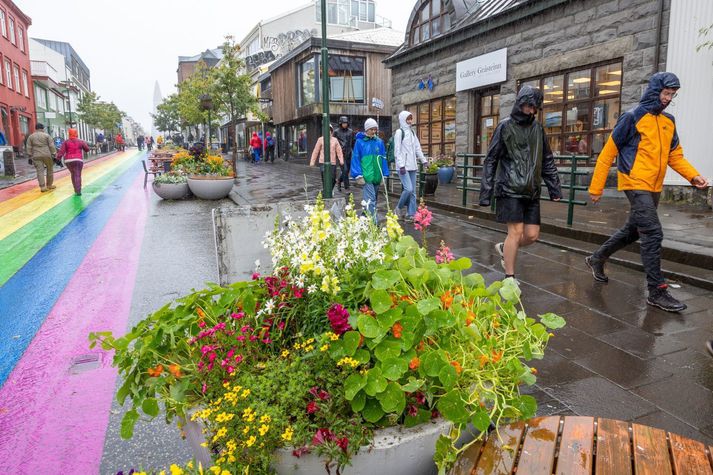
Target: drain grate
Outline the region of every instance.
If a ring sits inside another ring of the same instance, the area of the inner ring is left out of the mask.
[[[99,368],[102,364],[102,355],[99,353],[94,353],[92,354],[85,354],[77,356],[73,358],[69,370],[70,374],[79,374]]]

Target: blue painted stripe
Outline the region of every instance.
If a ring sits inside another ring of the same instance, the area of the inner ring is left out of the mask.
[[[139,164],[135,163],[55,236],[46,245],[0,288],[0,377],[0,388],[4,384],[12,370],[23,354],[68,283],[141,170]],[[116,249],[119,254],[123,249]]]

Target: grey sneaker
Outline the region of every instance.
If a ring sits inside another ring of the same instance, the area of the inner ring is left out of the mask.
[[[500,243],[496,243],[494,247],[501,258],[500,263],[503,269],[505,269],[504,254],[504,242],[498,242]]]
[[[608,282],[608,278],[604,272],[604,261],[598,259],[592,256],[585,257],[585,262],[591,271],[593,276],[596,281],[605,283]]]
[[[650,289],[647,301],[649,305],[655,306],[669,312],[679,312],[686,309],[687,305],[674,298],[668,291],[666,285],[661,287]]]

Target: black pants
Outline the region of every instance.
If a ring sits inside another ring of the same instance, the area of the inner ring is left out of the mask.
[[[323,163],[319,165],[322,179],[322,184],[324,183],[324,179],[325,167],[331,167],[332,177],[332,188],[334,188],[336,181],[336,167],[335,165]]]
[[[266,149],[266,156],[265,161],[268,162],[266,161],[274,162],[275,158],[274,151],[274,146],[268,146]]]
[[[653,288],[665,283],[660,264],[663,233],[657,210],[660,193],[635,190],[626,190],[625,193],[630,203],[631,209],[629,219],[625,225],[611,236],[593,255],[596,259],[605,260],[617,251],[640,239],[640,253],[646,276],[648,287]]]
[[[345,189],[350,189],[350,183],[349,178],[351,166],[351,157],[344,155],[344,165],[340,166],[341,172],[339,178],[339,183],[343,184]]]

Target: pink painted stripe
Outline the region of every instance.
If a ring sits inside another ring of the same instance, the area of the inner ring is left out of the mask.
[[[143,174],[135,181],[65,289],[32,342],[0,391],[0,473],[25,474],[75,473],[82,474],[98,474],[117,374],[111,366],[111,356],[98,349],[89,350],[87,336],[89,332],[110,330],[116,334],[124,334],[126,330],[147,214],[147,194],[142,191]],[[88,353],[101,354],[102,360],[101,368],[71,375],[69,369],[74,358]]]
[[[36,179],[30,179],[30,180],[10,186],[0,190],[0,202],[5,201],[21,194],[27,191],[37,188],[38,184]],[[85,168],[97,165],[101,163],[116,157],[120,152],[113,152],[105,156],[94,160],[85,162]],[[68,169],[64,168],[55,172],[53,176],[57,179],[69,175]]]

